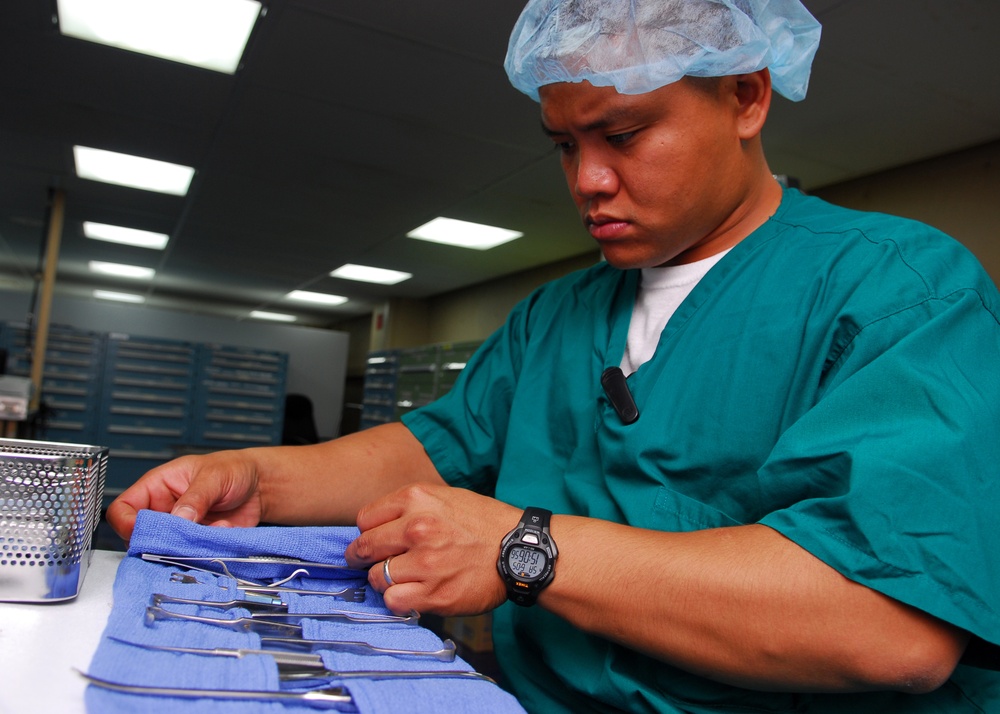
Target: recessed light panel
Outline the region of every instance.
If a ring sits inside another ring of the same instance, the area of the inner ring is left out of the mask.
[[[84,233],[88,238],[121,244],[160,250],[165,248],[169,240],[169,235],[124,227],[92,222],[83,222]]]
[[[261,9],[261,4],[253,0],[57,0],[60,30],[64,35],[221,72],[233,74],[237,69],[250,34]]]
[[[99,181],[117,185],[181,196],[186,194],[194,175],[194,169],[186,166],[120,153],[80,146],[74,146],[74,156],[77,173],[81,178]]]
[[[88,266],[91,271],[103,274],[134,279],[152,279],[155,275],[155,270],[150,268],[123,264],[99,261],[89,261]]]
[[[480,224],[453,219],[439,217],[415,229],[407,234],[408,237],[455,246],[483,250],[489,249],[523,236],[521,232]]]
[[[250,312],[250,317],[264,320],[284,322],[294,322],[298,319],[293,315],[255,310]]]
[[[92,295],[96,298],[114,301],[140,304],[145,302],[145,297],[141,295],[103,290],[94,290]]]
[[[412,277],[410,273],[374,267],[351,264],[346,264],[330,273],[332,277],[364,282],[391,285],[404,281]]]
[[[288,293],[285,297],[287,299],[324,305],[341,305],[348,301],[347,297],[331,294],[299,290],[295,290]]]

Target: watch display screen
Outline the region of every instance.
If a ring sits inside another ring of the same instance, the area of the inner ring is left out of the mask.
[[[542,573],[547,561],[545,553],[539,549],[522,546],[512,546],[508,552],[507,557],[507,564],[509,571],[526,579],[536,578]]]

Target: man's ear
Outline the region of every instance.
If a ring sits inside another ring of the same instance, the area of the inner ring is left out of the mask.
[[[771,79],[769,69],[765,68],[756,72],[735,76],[735,93],[737,104],[737,115],[739,138],[745,141],[759,136],[762,130],[768,114],[772,95]]]

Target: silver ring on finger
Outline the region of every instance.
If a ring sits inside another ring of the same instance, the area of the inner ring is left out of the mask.
[[[384,581],[385,579],[387,586],[392,586],[394,583],[390,575],[389,565],[391,560],[393,556],[384,559],[382,571],[383,570]]]

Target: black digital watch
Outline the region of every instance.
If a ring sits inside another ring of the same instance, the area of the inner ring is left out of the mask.
[[[508,599],[521,606],[529,606],[534,604],[540,592],[554,579],[554,563],[558,555],[557,547],[549,532],[551,512],[544,509],[530,507],[525,510],[517,527],[507,534],[502,541],[497,566],[498,571],[506,586]]]

